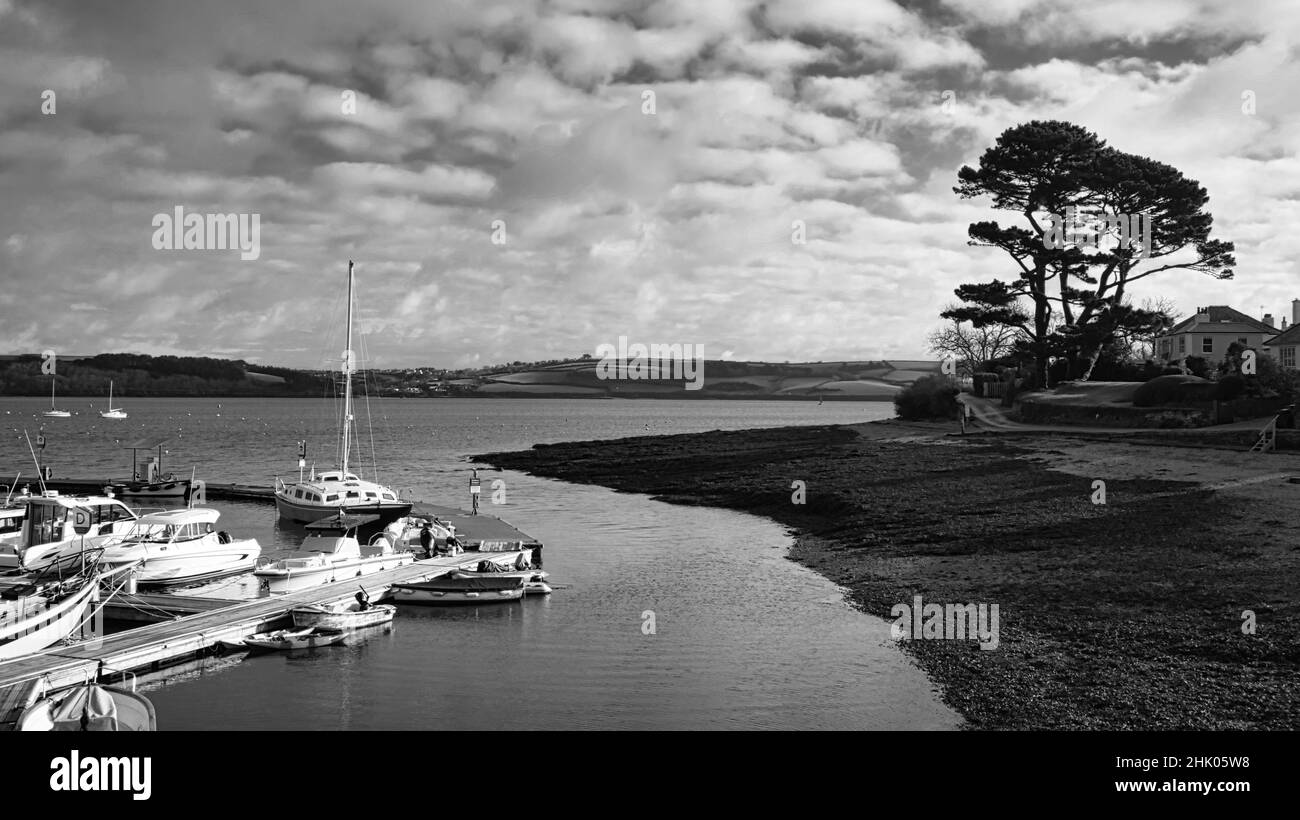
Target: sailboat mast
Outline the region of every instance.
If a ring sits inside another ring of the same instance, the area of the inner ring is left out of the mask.
[[[350,259],[349,263],[348,276],[346,348],[343,354],[343,367],[345,382],[345,401],[344,412],[341,469],[346,479],[350,452],[350,432],[353,419],[352,404],[352,375],[354,364],[354,358],[352,348],[353,296],[353,263]]]

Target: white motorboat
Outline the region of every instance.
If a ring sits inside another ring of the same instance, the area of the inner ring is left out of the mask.
[[[92,556],[66,559],[50,565],[40,573],[0,576],[0,661],[19,657],[42,650],[72,635],[87,624],[91,607],[98,597],[100,583],[119,571],[100,572]]]
[[[297,607],[290,611],[295,627],[317,626],[340,629],[352,629],[383,624],[393,621],[397,607],[388,604],[364,605],[359,601],[344,601],[337,603]]]
[[[119,499],[105,496],[61,496],[52,490],[40,496],[31,495],[18,498],[27,507],[21,537],[14,543],[0,542],[0,569],[38,570],[58,559],[78,555],[84,545],[89,548],[96,546],[95,538],[102,535],[121,533],[139,517]],[[88,515],[89,529],[83,537],[75,532],[74,523],[77,511],[83,511]]]
[[[68,418],[72,415],[69,411],[57,409],[55,402],[55,385],[56,379],[52,374],[51,381],[51,405],[49,410],[43,412],[43,416],[53,418]]]
[[[113,383],[110,379],[110,387],[108,403],[108,410],[100,413],[100,417],[108,419],[124,419],[128,417],[128,414],[120,408],[114,408],[112,404],[112,391]]]
[[[423,528],[427,524],[430,529],[431,547],[437,549],[446,547],[449,540],[455,545],[455,525],[443,521],[436,516],[422,515],[408,515],[388,523],[381,532],[377,533],[370,538],[370,543],[374,544],[379,539],[387,539],[396,551],[409,550],[419,553],[423,551],[421,536]]]
[[[444,576],[421,582],[393,584],[391,588],[392,601],[403,604],[430,604],[439,605],[496,603],[520,600],[524,595],[527,578],[504,576],[498,575],[469,577]]]
[[[93,683],[86,683],[47,694],[23,711],[15,728],[20,731],[156,731],[156,715],[153,705],[148,699],[132,690]]]
[[[353,264],[350,260],[348,270],[346,333],[347,347],[343,352],[341,367],[344,384],[339,467],[317,476],[313,467],[310,479],[302,480],[301,469],[298,483],[291,485],[277,477],[275,492],[277,508],[281,517],[299,523],[309,523],[338,514],[348,513],[377,515],[383,520],[391,520],[407,515],[412,507],[410,502],[401,500],[395,490],[373,481],[366,480],[348,470],[355,433],[354,428],[352,377],[356,367],[352,342],[354,278]]]
[[[392,543],[386,539],[377,539],[376,543],[362,546],[353,535],[359,526],[375,521],[375,517],[349,517],[342,520],[342,536],[336,531],[331,534],[313,533],[303,540],[300,550],[309,554],[265,563],[253,571],[265,587],[274,593],[363,576],[412,563],[416,559],[413,552],[395,550]],[[331,529],[319,525],[333,523],[324,521],[309,529]]]
[[[105,548],[99,562],[106,567],[139,563],[137,579],[140,584],[171,585],[209,580],[252,570],[261,554],[261,547],[257,539],[234,539],[228,533],[215,531],[220,512],[207,508],[190,508],[147,514],[139,518],[124,534],[98,538],[96,544]]]

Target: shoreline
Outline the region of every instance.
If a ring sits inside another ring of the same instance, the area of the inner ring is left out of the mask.
[[[789,528],[795,538],[789,557],[846,588],[854,606],[893,623],[892,607],[921,595],[926,602],[1000,605],[1000,646],[987,652],[970,640],[905,640],[900,643],[941,691],[943,699],[974,729],[1294,729],[1300,727],[1300,524],[1296,517],[1300,455],[1236,453],[1220,449],[1081,439],[1042,432],[959,437],[949,435],[954,425],[888,421],[848,425],[774,428],[539,445],[528,451],[473,456],[492,467],[644,494],[669,503],[723,507],[767,517]],[[1254,612],[1255,634],[1243,634],[1244,611]],[[805,483],[805,504],[794,503],[794,481]],[[1106,504],[1096,504],[1096,481],[1105,481]]]

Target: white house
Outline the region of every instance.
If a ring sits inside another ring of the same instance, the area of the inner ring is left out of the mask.
[[[1266,341],[1278,336],[1278,329],[1267,322],[1258,320],[1228,306],[1211,306],[1198,309],[1195,315],[1177,324],[1155,340],[1156,357],[1163,361],[1178,361],[1190,356],[1202,357],[1212,366],[1219,364],[1225,357],[1231,344],[1238,343],[1249,349],[1261,349]]]
[[[1268,354],[1274,357],[1283,369],[1298,370],[1298,353],[1300,353],[1300,298],[1293,302],[1293,321],[1289,328],[1283,323],[1283,332],[1266,341],[1265,349]]]

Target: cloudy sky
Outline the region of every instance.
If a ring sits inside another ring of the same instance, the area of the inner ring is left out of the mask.
[[[986,201],[960,201],[951,193],[958,167],[974,163],[1002,130],[1032,119],[1066,119],[1093,130],[1115,148],[1167,161],[1208,188],[1217,237],[1237,242],[1237,279],[1226,283],[1183,272],[1145,280],[1136,298],[1171,296],[1185,314],[1208,302],[1281,315],[1300,294],[1295,265],[1300,225],[1300,12],[1285,2],[949,0],[902,4],[881,0],[281,0],[58,2],[0,2],[0,352],[133,352],[231,357],[289,366],[315,366],[335,358],[347,259],[357,261],[359,317],[372,367],[465,366],[581,355],[624,334],[633,341],[703,344],[708,358],[812,360],[922,357],[925,337],[957,284],[1006,272],[1001,252],[965,246],[968,222],[994,217]],[[179,206],[186,212],[259,214],[260,256],[244,261],[237,250],[156,250],[153,219]],[[806,225],[806,244],[791,242],[796,219]],[[1244,92],[1253,94],[1255,113],[1243,113]]]

